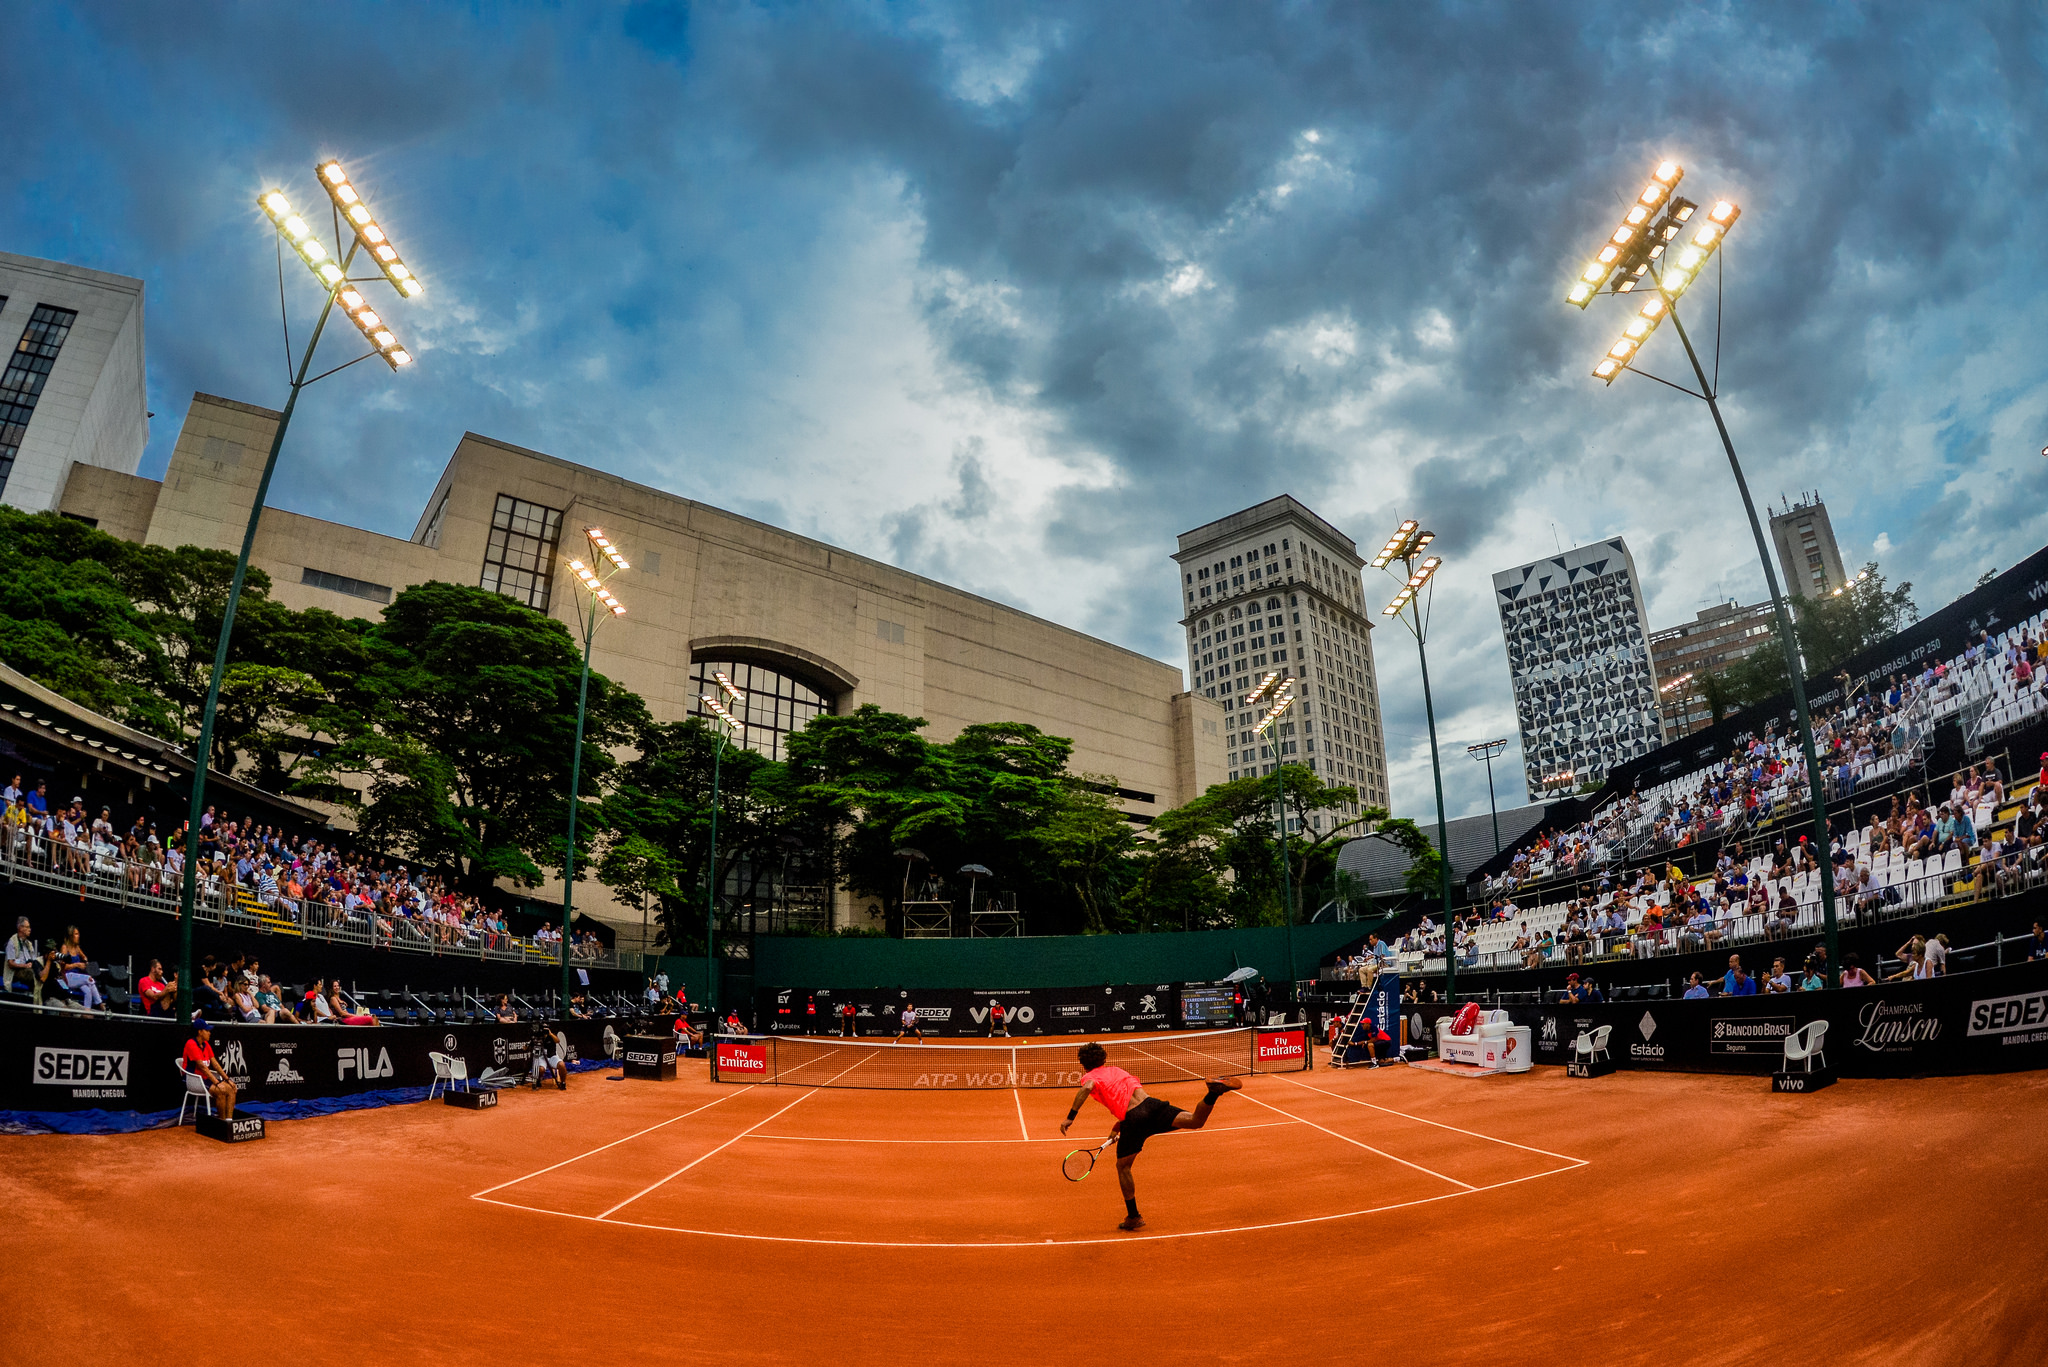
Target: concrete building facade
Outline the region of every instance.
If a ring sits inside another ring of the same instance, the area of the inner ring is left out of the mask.
[[[1492,576],[1515,694],[1528,793],[1535,799],[1603,778],[1609,766],[1646,754],[1665,742],[1639,579],[1625,541],[1616,537],[1500,572]]]
[[[1849,581],[1832,528],[1827,509],[1817,492],[1804,492],[1796,502],[1789,501],[1784,511],[1771,510],[1770,531],[1781,569],[1785,595],[1819,598],[1847,585]]]
[[[928,735],[945,740],[974,722],[1019,721],[1074,740],[1073,770],[1112,777],[1125,815],[1141,822],[1198,794],[1226,773],[1221,704],[1186,691],[1178,669],[1111,643],[807,537],[540,453],[469,432],[459,442],[407,539],[272,508],[265,510],[252,558],[286,605],[373,617],[406,586],[430,580],[480,584],[571,622],[577,585],[565,562],[584,551],[583,529],[602,526],[633,565],[610,585],[629,609],[596,633],[593,667],[642,696],[658,721],[697,715],[709,672],[724,668],[747,693],[747,744],[778,755],[782,737],[820,711],[845,714],[866,703],[929,720]],[[201,393],[192,400],[163,481],[74,463],[60,509],[135,542],[237,550],[278,414],[263,408]],[[638,927],[640,912],[599,906],[599,888],[578,893],[594,914]]]
[[[0,372],[0,501],[27,512],[54,510],[74,463],[133,475],[148,441],[144,368],[143,281],[69,265],[0,252],[0,334],[10,350]]]
[[[1700,610],[1694,621],[1653,632],[1649,637],[1666,736],[1673,740],[1709,725],[1713,720],[1699,681],[1749,656],[1758,648],[1771,643],[1770,633],[1774,612],[1769,601],[1744,607],[1733,601]]]
[[[1277,763],[1304,763],[1328,781],[1354,786],[1363,804],[1385,806],[1389,801],[1388,773],[1371,638],[1361,581],[1363,563],[1353,540],[1290,496],[1280,496],[1181,534],[1176,555],[1192,693],[1221,707],[1226,778],[1271,773]],[[1299,703],[1262,738],[1251,734],[1261,710],[1240,707],[1240,700],[1269,671],[1296,679]]]

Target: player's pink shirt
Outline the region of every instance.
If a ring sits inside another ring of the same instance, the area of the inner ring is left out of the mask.
[[[1118,1067],[1106,1065],[1086,1073],[1081,1080],[1083,1086],[1092,1088],[1093,1094],[1119,1121],[1125,1118],[1132,1097],[1140,1087],[1139,1079]]]

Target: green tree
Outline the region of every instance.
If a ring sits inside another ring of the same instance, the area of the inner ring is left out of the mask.
[[[599,879],[630,899],[653,898],[661,943],[680,952],[703,952],[707,865],[710,855],[712,777],[719,732],[694,718],[678,723],[643,722],[635,739],[636,753],[620,766],[602,805],[606,844],[598,866]],[[778,785],[760,782],[776,765],[751,750],[729,744],[719,762],[718,866],[714,885],[723,889],[743,863],[758,881],[773,864],[779,840],[792,835],[790,819],[773,797]]]
[[[432,581],[403,591],[363,636],[365,665],[339,696],[335,714],[341,740],[312,763],[310,776],[318,781],[355,774],[368,778],[367,792],[349,804],[369,839],[417,861],[456,865],[466,888],[480,892],[502,877],[528,887],[540,882],[542,866],[561,869],[581,655],[564,624],[493,592]],[[611,749],[633,739],[646,716],[638,697],[595,672],[591,675],[579,799],[594,798],[617,763]],[[579,867],[587,867],[586,850],[597,821],[578,819]]]
[[[1080,913],[1083,928],[1090,934],[1129,928],[1122,902],[1139,875],[1133,855],[1138,843],[1137,831],[1104,789],[1117,786],[1109,776],[1089,775],[1067,781],[1056,807],[1041,816],[1031,838],[1043,853],[1044,867],[1055,875]]]
[[[1816,598],[1797,596],[1792,600],[1796,637],[1808,678],[1824,676],[1848,659],[1894,635],[1917,616],[1910,582],[1891,587],[1873,562],[1842,591]],[[1773,620],[1768,638],[1745,658],[1700,679],[1700,687],[1714,721],[1777,697],[1791,688],[1780,631]]]

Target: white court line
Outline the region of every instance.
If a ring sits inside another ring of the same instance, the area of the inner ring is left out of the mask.
[[[1015,1101],[1020,1127],[1023,1137],[1023,1142],[1029,1142],[1030,1138],[1021,1101],[1021,1093],[1019,1089],[1012,1088],[1013,1097]]]
[[[1483,1134],[1357,1099],[1340,1093],[1296,1081],[1291,1078],[1282,1076],[1276,1078],[1291,1085],[1385,1113],[1468,1136],[1542,1155],[1559,1159],[1576,1166],[1586,1166],[1591,1160],[1574,1158],[1535,1147]]]
[[[676,1122],[746,1093],[735,1091],[664,1121],[546,1167],[485,1189],[472,1195],[472,1199],[482,1199],[494,1192],[555,1170]]]
[[[603,1222],[615,1212],[647,1195],[737,1142],[749,1132],[778,1117],[815,1095],[816,1091],[806,1091],[778,1110],[637,1193],[614,1205],[594,1218]],[[834,1076],[832,1082],[859,1066],[867,1059],[860,1059]]]
[[[614,1220],[601,1221],[619,1227],[734,1240],[835,1247],[1000,1249],[1062,1247],[1181,1240],[1299,1227],[1418,1207],[1510,1187],[1586,1165],[1577,1159],[1572,1167],[1554,1169],[1475,1188],[1326,1215],[1207,1230],[1062,1240],[912,1241],[845,1240],[795,1236],[781,1236],[698,1229]],[[484,1202],[531,1213],[595,1222],[601,1218],[562,1212],[480,1197]]]
[[[1453,1184],[1469,1193],[1479,1189],[1448,1175],[1406,1160],[1346,1135],[1302,1118],[1240,1090],[1239,1094],[1247,1100],[1339,1139],[1414,1170]]]
[[[760,1140],[778,1140],[843,1144],[1006,1145],[1033,1144],[1054,1145],[1072,1142],[1072,1135],[1033,1140],[1007,1139],[850,1138],[750,1133],[744,1137]],[[1236,1125],[1208,1126],[1199,1131],[1184,1131],[1176,1132],[1190,1135],[1225,1135],[1241,1130],[1278,1127],[1308,1122],[1289,1120]]]

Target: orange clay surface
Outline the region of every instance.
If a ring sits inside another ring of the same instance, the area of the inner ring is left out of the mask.
[[[6,1363],[125,1360],[545,1363],[622,1360],[841,1364],[1179,1362],[2036,1364],[2048,1359],[2048,1075],[1844,1083],[1814,1096],[1772,1097],[1764,1080],[1625,1073],[1587,1082],[1549,1070],[1474,1080],[1399,1068],[1257,1077],[1219,1103],[1207,1130],[1154,1137],[1137,1165],[1144,1234],[1122,1235],[1112,1154],[1081,1184],[1060,1177],[1066,1091],[914,1093],[711,1084],[696,1064],[672,1085],[575,1075],[569,1091],[513,1092],[483,1113],[426,1104],[271,1125],[265,1142],[225,1147],[180,1130],[111,1137],[0,1137],[0,1266],[11,1270]],[[1091,1104],[1073,1135],[1100,1137],[1107,1117]],[[1199,1083],[1151,1089],[1190,1107]]]

